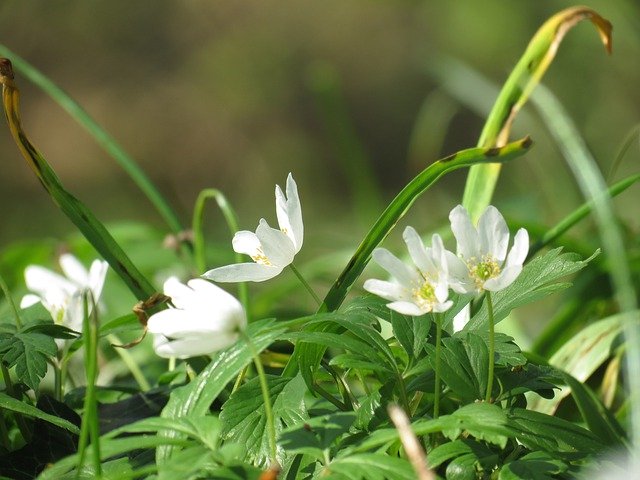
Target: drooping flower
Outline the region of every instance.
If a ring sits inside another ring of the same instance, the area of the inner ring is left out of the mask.
[[[193,279],[184,284],[174,277],[170,277],[164,284],[164,294],[170,297],[175,308],[170,308],[154,314],[148,319],[147,325],[148,331],[154,334],[154,349],[159,356],[167,358],[173,357],[184,358],[201,355],[207,355],[229,347],[238,340],[240,331],[245,329],[247,324],[246,315],[240,301],[219,287],[203,279]]]
[[[443,312],[450,308],[453,302],[448,299],[448,265],[446,251],[439,235],[435,234],[432,238],[432,247],[426,249],[422,240],[413,227],[406,227],[403,236],[414,266],[408,266],[386,249],[382,248],[375,249],[373,253],[373,259],[393,277],[396,281],[387,281],[375,279],[369,279],[364,284],[364,289],[385,299],[391,301],[386,307],[403,314],[417,316],[430,312]]]
[[[503,217],[495,207],[489,205],[478,221],[478,228],[474,227],[465,208],[458,204],[451,212],[449,216],[453,233],[457,241],[457,249],[458,255],[466,267],[466,279],[459,264],[450,261],[449,265],[452,276],[457,282],[458,290],[467,292],[496,291],[502,290],[511,284],[520,274],[529,249],[529,239],[527,231],[523,228],[519,229],[514,237],[513,246],[507,255],[510,234],[508,227]]]
[[[237,232],[232,241],[234,251],[248,255],[252,258],[253,262],[234,264],[213,269],[203,274],[204,278],[219,282],[239,282],[248,281],[261,282],[274,277],[281,273],[283,269],[292,263],[295,256],[302,248],[304,232],[301,207],[296,184],[290,173],[286,183],[286,196],[277,184],[275,190],[277,218],[280,230],[270,227],[264,218],[260,220],[256,232],[244,231]]]
[[[55,323],[63,325],[77,331],[81,331],[84,312],[82,295],[86,290],[91,291],[93,302],[97,303],[100,297],[108,268],[107,262],[102,260],[94,260],[88,271],[73,254],[62,254],[59,259],[59,263],[64,276],[41,266],[29,265],[25,270],[25,282],[28,289],[33,293],[25,295],[21,302],[21,308],[25,308],[39,302],[49,311]],[[92,306],[90,301],[89,309]]]

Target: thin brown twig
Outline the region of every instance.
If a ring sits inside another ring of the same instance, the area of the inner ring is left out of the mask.
[[[436,480],[435,472],[428,468],[426,457],[424,452],[416,436],[411,428],[410,422],[408,416],[402,408],[394,404],[388,405],[388,415],[398,431],[400,439],[404,447],[406,453],[416,473],[418,480]]]

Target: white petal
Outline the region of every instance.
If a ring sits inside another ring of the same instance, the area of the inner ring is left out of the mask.
[[[55,289],[62,290],[71,295],[78,287],[62,276],[52,271],[42,267],[33,265],[29,265],[25,270],[25,282],[28,289],[42,296],[44,296],[48,290]]]
[[[434,264],[438,271],[448,274],[448,265],[446,259],[446,255],[447,251],[444,247],[442,239],[437,233],[432,236],[432,259]]]
[[[235,252],[245,254],[254,257],[259,254],[261,247],[260,241],[254,232],[246,231],[240,231],[235,234],[232,240],[232,245]]]
[[[368,279],[363,286],[364,289],[369,292],[379,296],[387,300],[404,300],[408,298],[405,288],[396,283],[384,281],[376,279]]]
[[[528,253],[529,247],[529,238],[527,230],[520,228],[514,238],[514,243],[507,257],[506,263],[506,267],[517,265],[522,265]]]
[[[257,229],[256,234],[262,246],[264,254],[273,266],[278,266],[283,268],[293,262],[296,251],[293,243],[289,237],[279,230],[270,227],[264,219],[261,219]]]
[[[197,298],[193,290],[179,281],[177,277],[170,277],[164,282],[163,289],[164,294],[171,297],[171,302],[176,308],[185,309],[197,302]]]
[[[434,293],[436,298],[438,302],[442,303],[446,301],[448,297],[448,283],[446,277],[442,277],[434,286]]]
[[[478,225],[478,232],[480,243],[480,251],[484,254],[491,254],[494,258],[500,262],[504,261],[507,251],[509,239],[509,229],[503,217],[495,206],[489,205],[480,218]]]
[[[290,173],[287,179],[286,189],[287,193],[286,198],[279,186],[276,185],[275,193],[276,199],[276,212],[280,229],[289,237],[294,245],[296,254],[301,249],[303,241],[303,228],[301,208],[297,190],[297,186]]]
[[[217,315],[225,319],[233,329],[240,328],[245,329],[247,322],[243,306],[235,297],[224,290],[208,281],[201,279],[193,279],[188,281],[188,285],[195,292],[200,304],[206,305],[211,309],[215,311]]]
[[[459,204],[450,212],[449,217],[452,231],[457,241],[457,253],[466,259],[479,258],[479,243],[478,232],[472,224],[466,209]]]
[[[404,286],[409,286],[417,280],[417,274],[412,271],[401,261],[385,248],[376,248],[373,252],[372,256],[373,260],[377,263]]]
[[[210,270],[202,275],[204,278],[218,282],[243,282],[248,281],[261,282],[272,278],[281,273],[284,267],[263,265],[255,263],[241,263],[221,267]]]
[[[454,316],[453,323],[453,331],[454,333],[462,330],[470,320],[470,310],[471,304],[469,303],[459,312]]]
[[[39,296],[32,294],[26,294],[22,299],[20,303],[20,307],[21,309],[25,309],[36,304],[41,302],[41,298]]]
[[[431,263],[427,256],[426,250],[423,242],[421,238],[413,227],[407,226],[403,233],[403,238],[407,246],[410,255],[417,268],[424,272],[430,270]]]
[[[433,307],[432,311],[436,313],[439,313],[447,311],[453,304],[453,301],[449,300],[449,301],[434,304]]]
[[[86,269],[79,261],[76,257],[71,254],[62,254],[59,259],[59,263],[62,270],[66,277],[75,283],[77,287],[87,287],[89,284],[89,275]]]
[[[216,310],[212,310],[207,314],[185,310],[170,308],[154,314],[148,320],[147,325],[149,332],[161,334],[167,337],[174,338],[180,338],[224,332],[234,332],[238,330],[237,325],[224,316],[220,316]]]
[[[445,255],[447,264],[449,287],[457,293],[469,293],[475,291],[475,285],[472,279],[470,278],[468,268],[462,260],[450,251],[445,251]]]
[[[406,315],[415,316],[419,316],[429,312],[430,311],[426,309],[422,309],[415,304],[411,302],[405,301],[398,301],[387,304],[388,308],[402,314]]]
[[[154,339],[154,349],[158,355],[165,358],[176,357],[182,359],[200,355],[208,355],[220,350],[227,348],[237,341],[239,335],[235,334],[221,334],[214,336],[204,336],[180,339],[176,340],[170,340],[161,335],[156,335]]]
[[[494,291],[498,291],[503,289],[509,286],[518,277],[522,270],[522,265],[512,265],[503,269],[501,273],[497,276],[486,281],[483,286],[484,290]]]
[[[97,303],[100,298],[105,281],[109,265],[106,261],[98,260],[94,260],[91,265],[89,272],[89,276],[88,287],[92,292],[95,300]]]

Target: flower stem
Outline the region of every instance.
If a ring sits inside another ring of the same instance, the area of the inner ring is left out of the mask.
[[[439,417],[440,395],[441,391],[440,366],[441,360],[441,348],[442,326],[442,315],[438,313],[434,315],[436,326],[435,357],[435,376],[434,399],[434,403],[433,418],[436,419]]]
[[[127,367],[140,388],[142,392],[152,389],[149,383],[146,379],[139,366],[130,354],[128,350],[121,348],[116,348],[115,351],[121,358]],[[110,343],[118,345],[122,343],[120,340],[114,333],[107,336]],[[174,360],[174,366],[175,364],[175,358]]]
[[[491,295],[490,291],[486,291],[485,296],[487,304],[489,327],[489,356],[488,373],[487,388],[485,396],[485,400],[488,404],[492,400],[491,396],[492,392],[494,376],[495,346],[494,317],[493,307]]]
[[[292,264],[288,265],[294,273],[298,278],[302,284],[307,290],[311,295],[317,303],[319,307],[323,304],[321,300],[313,290],[311,287],[304,278],[296,267]]]
[[[266,376],[258,353],[248,334],[243,331],[239,334],[242,336],[248,347],[252,355],[255,367],[258,375],[264,402],[266,421],[270,444],[271,468],[278,466],[277,455],[276,433],[274,419],[269,391]]]

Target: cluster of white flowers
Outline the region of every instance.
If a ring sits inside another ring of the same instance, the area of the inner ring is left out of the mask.
[[[408,226],[403,234],[413,265],[406,265],[385,248],[376,248],[372,258],[393,277],[394,281],[371,279],[363,284],[366,290],[390,301],[387,307],[403,314],[416,316],[431,312],[444,312],[454,304],[449,298],[449,290],[462,294],[484,291],[498,291],[511,284],[520,273],[529,248],[528,233],[522,228],[515,234],[513,247],[507,256],[510,233],[504,219],[495,207],[489,206],[479,220],[478,227],[474,227],[466,210],[459,205],[450,212],[451,227],[457,242],[457,255],[445,249],[440,235],[432,235],[432,247],[426,247],[417,232]],[[164,294],[171,298],[172,307],[152,315],[147,322],[148,331],[154,335],[154,349],[159,356],[181,358],[212,353],[234,344],[247,323],[245,310],[237,299],[212,283],[201,279],[192,279],[185,285],[174,277],[164,283]],[[232,243],[235,252],[249,255],[254,262],[236,264],[215,268],[202,275],[206,279],[221,282],[263,281],[275,277],[291,264],[302,246],[304,233],[301,206],[296,183],[289,173],[286,184],[286,196],[278,185],[275,190],[276,210],[279,229],[274,229],[262,218],[255,232],[241,231],[235,234]],[[49,310],[55,322],[80,331],[82,323],[82,293],[88,289],[97,303],[101,293],[107,269],[107,262],[95,260],[88,272],[70,253],[60,256],[60,265],[65,277],[39,266],[29,266],[25,273],[26,286],[34,293],[24,297],[21,305],[25,307],[39,301]]]
[[[403,234],[413,265],[409,267],[383,247],[373,251],[373,259],[393,277],[396,281],[386,281],[374,279],[366,280],[364,289],[392,302],[386,305],[391,309],[406,315],[420,315],[430,312],[444,312],[454,303],[448,299],[450,289],[459,294],[478,293],[482,291],[499,291],[510,285],[520,273],[529,248],[528,232],[524,229],[517,230],[511,250],[507,254],[510,234],[505,220],[495,207],[489,206],[480,218],[477,228],[473,226],[467,211],[459,204],[450,213],[451,228],[457,242],[457,255],[445,249],[441,238],[438,234],[432,236],[432,247],[425,247],[420,237],[412,227],[407,227]]]

